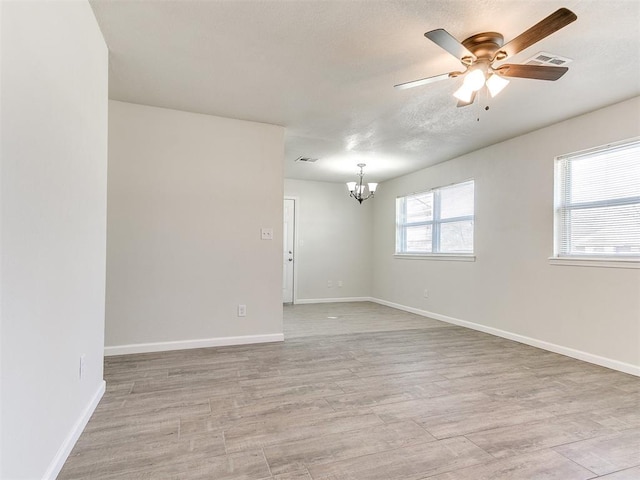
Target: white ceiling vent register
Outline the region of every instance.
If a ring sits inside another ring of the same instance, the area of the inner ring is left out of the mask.
[[[565,57],[546,52],[540,52],[535,55],[524,62],[527,65],[533,65],[556,66],[563,66],[573,61],[572,59]]]
[[[294,162],[299,163],[313,163],[317,162],[318,159],[317,158],[313,158],[301,156],[294,160]]]

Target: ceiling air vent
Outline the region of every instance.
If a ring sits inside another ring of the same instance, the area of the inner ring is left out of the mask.
[[[550,53],[546,52],[540,52],[535,55],[523,63],[530,65],[559,66],[564,66],[572,61],[571,59]]]
[[[293,162],[300,163],[314,163],[318,160],[317,158],[313,158],[300,156]]]

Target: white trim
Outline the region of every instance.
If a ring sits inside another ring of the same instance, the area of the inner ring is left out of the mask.
[[[431,192],[440,189],[442,189],[458,185],[471,182],[475,182],[475,177],[471,177],[464,180],[456,181],[454,182],[429,188],[429,189],[425,190],[415,191],[409,193],[403,194],[396,196],[396,200],[400,198],[422,194]]]
[[[308,299],[298,299],[295,304],[307,304],[330,303],[339,303],[356,302],[375,301],[370,297],[344,297],[340,298],[330,298]]]
[[[128,354],[157,352],[201,348],[238,345],[265,343],[280,342],[284,341],[284,333],[277,334],[251,335],[244,336],[222,337],[203,339],[198,339],[177,341],[157,342],[111,346],[106,346],[104,350],[105,356],[123,355]]]
[[[394,257],[398,259],[413,259],[428,260],[451,261],[475,262],[476,258],[475,255],[471,254],[467,255],[463,254],[407,254],[395,253]]]
[[[555,157],[556,160],[560,160],[577,156],[586,155],[591,153],[595,153],[601,151],[615,148],[627,144],[632,144],[640,142],[640,136],[635,136],[630,138],[605,144],[561,155]]]
[[[54,480],[60,472],[80,436],[96,408],[104,393],[106,386],[106,382],[102,379],[97,390],[84,409],[76,422],[58,450],[54,458],[47,469],[42,480]]]
[[[611,268],[627,268],[636,269],[640,268],[640,260],[637,258],[622,258],[600,257],[549,257],[548,260],[551,265],[573,266]]]
[[[544,341],[495,328],[455,318],[440,314],[398,304],[375,298],[371,298],[372,302],[448,323],[472,329],[532,346],[594,364],[640,377],[640,366],[627,363],[601,356]]]

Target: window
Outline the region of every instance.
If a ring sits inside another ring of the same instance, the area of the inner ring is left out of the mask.
[[[640,138],[582,152],[561,156],[556,159],[555,226],[555,257],[609,257],[637,259],[640,255]]]
[[[473,254],[474,212],[474,180],[436,189],[430,191],[397,198],[396,205],[396,254],[421,255],[442,254],[465,255]]]

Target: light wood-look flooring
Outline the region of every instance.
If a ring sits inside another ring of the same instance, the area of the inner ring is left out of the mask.
[[[635,377],[471,330],[465,329],[370,303],[285,306],[285,343],[281,343],[108,357],[105,362],[106,393],[64,467],[58,479],[361,480],[491,480],[512,479],[579,480],[597,478],[616,480],[640,479],[640,378]]]

